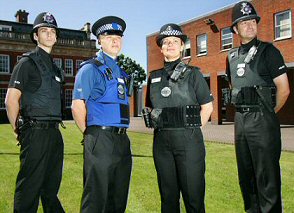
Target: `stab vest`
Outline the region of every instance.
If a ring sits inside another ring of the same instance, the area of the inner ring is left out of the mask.
[[[54,70],[50,70],[48,66],[44,63],[39,53],[34,51],[27,53],[23,54],[23,57],[29,57],[33,61],[37,68],[40,73],[41,81],[41,86],[34,92],[24,91],[21,97],[21,115],[28,119],[43,120],[53,120],[58,121],[62,120],[62,105],[61,96],[63,79],[64,79],[62,70],[60,69],[53,63]]]
[[[150,99],[154,108],[158,108],[160,109],[168,107],[177,107],[189,105],[199,105],[196,99],[196,95],[194,91],[193,85],[189,85],[189,78],[194,68],[189,67],[185,74],[183,78],[179,78],[177,82],[170,82],[168,73],[164,69],[158,70],[151,72],[150,77],[151,82],[150,85]],[[162,90],[168,86],[171,90],[171,94],[167,97],[162,96]]]
[[[261,60],[261,55],[265,49],[270,44],[265,42],[260,41],[256,54],[253,59],[253,60],[248,63],[245,64],[245,68],[244,66],[245,71],[243,75],[239,77],[237,73],[239,68],[238,65],[246,63],[245,62],[244,61],[247,55],[247,53],[241,54],[239,52],[239,48],[236,48],[229,51],[228,59],[229,61],[231,78],[231,82],[233,89],[232,95],[232,99],[237,99],[238,93],[233,91],[240,91],[242,87],[247,87],[262,86],[267,87],[274,86],[273,82],[270,86],[260,75],[259,75],[257,66],[262,68],[266,70],[266,66],[258,66],[261,63],[265,63]]]
[[[102,63],[95,59],[91,59],[81,64],[82,67],[86,64],[91,64],[96,67],[96,71],[100,73],[104,78],[106,88],[104,93],[100,98],[100,95],[94,90],[91,91],[89,99],[86,101],[87,113],[87,126],[96,125],[105,126],[128,127],[130,118],[129,113],[129,100],[127,94],[126,79],[128,76],[124,71],[120,69],[120,75],[121,76],[117,77],[112,73],[110,78],[109,74],[110,68],[106,65]]]

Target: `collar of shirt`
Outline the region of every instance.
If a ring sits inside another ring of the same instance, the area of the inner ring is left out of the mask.
[[[113,72],[116,77],[119,77],[120,75],[120,69],[118,65],[117,64],[117,60],[114,59],[109,56],[102,51],[99,51],[97,55],[97,60],[98,60],[102,63],[108,66]]]
[[[37,46],[36,49],[36,53],[37,51],[38,55],[39,53],[44,62],[48,65],[51,70],[52,67],[53,59],[51,55],[46,52],[46,51],[41,48]]]
[[[241,54],[244,54],[248,52],[250,48],[254,45],[257,46],[258,42],[257,38],[254,38],[253,40],[245,44],[243,44],[241,45],[239,50]]]

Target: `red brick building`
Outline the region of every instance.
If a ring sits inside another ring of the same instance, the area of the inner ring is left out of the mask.
[[[226,63],[226,59],[229,49],[239,46],[240,42],[237,35],[231,33],[229,29],[231,25],[231,17],[233,5],[228,6],[180,24],[183,30],[188,36],[190,40],[186,44],[186,49],[185,58],[190,60],[190,65],[199,66],[209,85],[214,97],[214,110],[211,117],[212,124],[221,124],[223,120],[229,121],[233,121],[233,116],[234,112],[232,107],[224,107],[222,97],[222,88],[227,87],[227,83],[224,79]],[[282,110],[278,113],[281,123],[286,124],[294,124],[294,67],[294,56],[293,51],[294,47],[293,34],[293,16],[294,0],[253,0],[251,1],[261,18],[258,28],[258,38],[261,40],[271,42],[280,50],[289,69],[288,75],[291,92],[290,96]],[[155,39],[158,33],[157,32],[147,36],[147,70],[150,72],[163,66],[163,58],[156,44]]]

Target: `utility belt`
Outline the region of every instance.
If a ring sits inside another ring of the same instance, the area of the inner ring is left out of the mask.
[[[27,129],[27,128],[42,129],[56,128],[57,130],[59,127],[59,123],[61,123],[61,121],[53,121],[41,120],[25,119],[21,116],[20,116],[17,121],[17,127],[19,131],[23,131]]]
[[[237,107],[235,108],[240,108],[240,106],[259,106],[263,105],[265,108],[271,112],[273,112],[273,108],[275,107],[276,103],[276,89],[275,87],[253,86],[251,87],[243,87],[240,89],[234,88],[231,90],[225,89],[221,90],[223,91],[223,96],[225,104],[225,105],[229,104],[233,104]]]
[[[146,127],[153,128],[157,129],[157,128],[161,129],[170,128],[187,128],[200,127],[201,125],[200,106],[198,105],[187,105],[183,107],[170,107],[159,109],[154,109],[151,111],[146,110],[146,108],[143,109],[143,115]]]
[[[95,132],[97,129],[105,131],[107,131],[118,134],[126,134],[127,130],[127,128],[116,127],[112,126],[105,126],[91,125],[93,126],[88,126],[87,128],[87,132],[92,132],[91,129]]]

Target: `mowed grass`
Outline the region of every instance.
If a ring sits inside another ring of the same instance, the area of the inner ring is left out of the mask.
[[[235,159],[234,146],[209,142],[206,142],[206,196],[205,200],[206,204],[206,212],[211,213],[243,213],[243,203],[238,183],[236,163]],[[160,197],[157,185],[157,180],[152,155],[152,135],[147,134],[128,132],[132,144],[133,162],[133,166],[129,198],[128,203],[127,212],[132,213],[143,213],[160,212]],[[82,193],[82,166],[83,164],[82,147],[80,143],[82,136],[74,124],[66,124],[67,128],[62,130],[65,146],[64,166],[63,177],[59,193],[59,197],[67,213],[79,213],[80,201]],[[0,213],[4,213],[13,212],[13,197],[16,177],[19,167],[19,147],[15,146],[15,139],[10,126],[3,123],[0,127]],[[283,204],[285,213],[289,213],[294,212],[294,153],[283,152],[281,160],[282,174]],[[43,212],[40,204],[39,212]],[[185,212],[183,205],[182,212]]]

